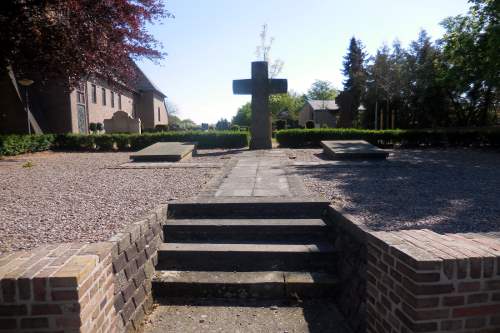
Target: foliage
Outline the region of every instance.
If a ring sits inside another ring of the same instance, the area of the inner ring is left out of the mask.
[[[500,55],[499,51],[500,39],[500,24],[499,20],[500,6],[500,0],[471,0],[472,6],[468,15],[448,18],[441,23],[446,31],[442,41],[442,79],[455,109],[456,124],[464,126],[489,124],[495,115],[495,106],[498,102],[500,78]]]
[[[337,103],[340,107],[341,110],[338,123],[339,127],[352,127],[353,125],[357,125],[356,121],[358,117],[358,111],[365,89],[366,81],[365,58],[366,56],[362,42],[352,37],[349,46],[348,52],[344,58],[343,67],[343,73],[346,78],[344,82],[344,89],[342,93],[340,93],[337,99]]]
[[[331,82],[322,80],[316,80],[308,91],[306,96],[308,100],[335,100],[339,92],[332,86]]]
[[[314,121],[310,120],[308,121],[307,121],[305,126],[307,129],[311,129],[315,128],[315,124]]]
[[[400,145],[403,147],[428,147],[451,146],[500,146],[500,128],[458,129],[428,129],[406,130],[374,130],[352,129],[336,128],[338,129],[295,129],[279,131],[276,134],[276,138],[281,147],[296,147],[319,146],[321,141],[326,140],[364,140],[376,145],[386,146],[393,145]]]
[[[360,127],[367,128],[431,128],[460,126],[487,126],[494,123],[499,112],[500,54],[497,49],[500,44],[499,14],[500,10],[500,0],[470,0],[471,7],[467,15],[461,15],[445,19],[442,23],[445,33],[442,39],[433,43],[425,30],[421,31],[417,39],[411,43],[407,49],[403,48],[398,41],[394,42],[392,49],[384,45],[370,61],[367,67],[367,83],[362,101],[367,110],[358,118]]]
[[[286,128],[286,121],[282,119],[280,119],[275,122],[276,131],[277,130],[282,130]]]
[[[24,153],[33,152],[37,152],[47,150],[51,147],[54,141],[55,136],[49,134],[47,135],[6,135],[0,136],[0,156],[3,155],[9,156],[10,155],[16,155]]]
[[[164,55],[158,50],[158,44],[146,30],[146,25],[167,16],[171,16],[165,9],[161,0],[121,0],[99,1],[73,0],[33,1],[12,0],[2,2],[2,10],[0,16],[0,68],[12,66],[19,77],[28,76],[35,72],[42,76],[39,80],[46,80],[52,78],[68,78],[73,87],[83,77],[97,73],[111,79],[129,79],[134,77],[134,65],[129,59],[141,58],[158,59]]]
[[[222,118],[217,122],[215,126],[216,130],[225,131],[230,129],[230,124],[228,120],[224,118]]]
[[[0,156],[11,156],[25,153],[45,151],[51,149],[57,149],[69,151],[109,151],[114,150],[125,151],[131,149],[136,150],[144,148],[156,142],[197,142],[199,148],[241,148],[248,145],[249,136],[247,132],[237,131],[226,131],[222,132],[218,131],[185,131],[183,132],[165,132],[137,134],[120,134],[84,135],[80,134],[40,135],[8,135],[0,136]]]
[[[250,101],[239,108],[236,115],[232,118],[232,124],[242,126],[247,126],[247,127],[251,125],[251,105]]]
[[[89,130],[92,132],[96,132],[97,130],[97,124],[95,123],[90,123],[89,126]]]

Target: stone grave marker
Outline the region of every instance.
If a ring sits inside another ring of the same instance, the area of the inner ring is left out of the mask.
[[[344,141],[321,141],[322,146],[325,154],[332,158],[337,159],[386,159],[390,153],[377,147],[365,141],[361,140],[346,140]]]
[[[287,93],[287,79],[269,79],[268,72],[268,63],[264,61],[258,62],[252,62],[252,78],[244,80],[233,80],[233,94],[248,94],[252,95],[252,100],[251,105],[252,109],[251,124],[251,134],[250,149],[272,149],[272,129],[271,116],[268,104],[269,95],[274,94]]]
[[[135,162],[156,162],[160,161],[169,162],[176,162],[181,160],[185,158],[191,157],[196,148],[196,144],[187,142],[158,142],[135,153],[130,155],[130,158]]]
[[[113,114],[112,119],[104,119],[104,128],[106,133],[136,133],[141,134],[141,120],[132,118],[129,114],[123,111],[118,111]]]

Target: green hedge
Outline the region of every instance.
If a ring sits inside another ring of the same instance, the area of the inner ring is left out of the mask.
[[[8,135],[0,136],[0,155],[15,155],[30,152],[36,152],[50,149],[54,149],[74,151],[84,151],[139,150],[157,142],[171,142],[175,141],[184,142],[198,142],[198,148],[242,148],[248,145],[249,136],[247,132],[233,131],[186,131],[184,132],[165,132],[137,134],[114,134],[92,135],[69,134],[51,135]]]
[[[320,141],[327,140],[365,140],[375,145],[384,146],[400,145],[403,147],[419,147],[426,146],[430,147],[449,146],[500,146],[500,128],[487,128],[485,129],[445,129],[423,130],[373,130],[351,129],[294,129],[278,131],[276,135],[277,142],[283,147],[301,147],[320,146]]]
[[[0,135],[0,156],[4,155],[9,156],[16,155],[29,152],[38,152],[47,150],[51,148],[55,140],[55,135],[48,134],[46,135]]]

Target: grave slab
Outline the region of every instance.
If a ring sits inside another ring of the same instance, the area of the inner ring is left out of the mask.
[[[163,161],[174,162],[179,161],[192,155],[196,148],[196,143],[180,142],[158,142],[135,153],[130,155],[130,158],[135,162],[154,162]]]
[[[343,140],[341,141],[321,141],[321,144],[324,150],[324,153],[330,157],[336,159],[386,159],[390,153],[377,147],[365,141],[361,140]]]

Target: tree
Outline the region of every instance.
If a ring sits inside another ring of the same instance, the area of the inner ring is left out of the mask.
[[[250,101],[239,108],[236,115],[232,118],[232,124],[235,125],[243,126],[248,127],[251,125],[251,105]]]
[[[357,111],[364,93],[366,84],[365,57],[364,48],[360,40],[357,40],[352,36],[347,54],[344,58],[344,66],[343,73],[346,78],[344,82],[344,89],[337,99],[341,109],[339,120],[339,127],[352,127],[357,119]]]
[[[218,130],[229,130],[230,128],[230,124],[228,120],[224,118],[222,118],[216,123],[215,128]]]
[[[308,91],[307,94],[307,100],[333,100],[338,96],[338,91],[332,86],[331,82],[322,80],[316,80]]]
[[[479,125],[487,125],[493,121],[498,103],[500,78],[500,56],[498,49],[500,42],[499,16],[500,8],[500,0],[470,0],[472,5],[467,16],[452,17],[445,19],[442,24],[446,31],[441,43],[443,47],[442,66],[441,77],[454,107],[457,124],[462,126]]]
[[[269,63],[269,77],[274,78],[280,74],[284,66],[284,61],[280,59],[276,59],[275,61],[271,61],[270,52],[275,39],[271,37],[268,42],[267,32],[268,34],[268,25],[264,24],[261,31],[260,35],[260,45],[257,46],[255,54],[258,59],[265,61]]]
[[[159,45],[145,29],[146,25],[171,14],[165,10],[161,0],[112,0],[108,1],[66,0],[40,1],[9,0],[2,3],[2,10],[0,14],[0,68],[4,69],[11,66],[19,77],[38,73],[43,81],[52,78],[67,78],[71,86],[75,86],[80,79],[91,74],[98,74],[111,79],[129,79],[134,77],[134,65],[130,59],[144,58],[159,59],[164,55],[158,50]]]

